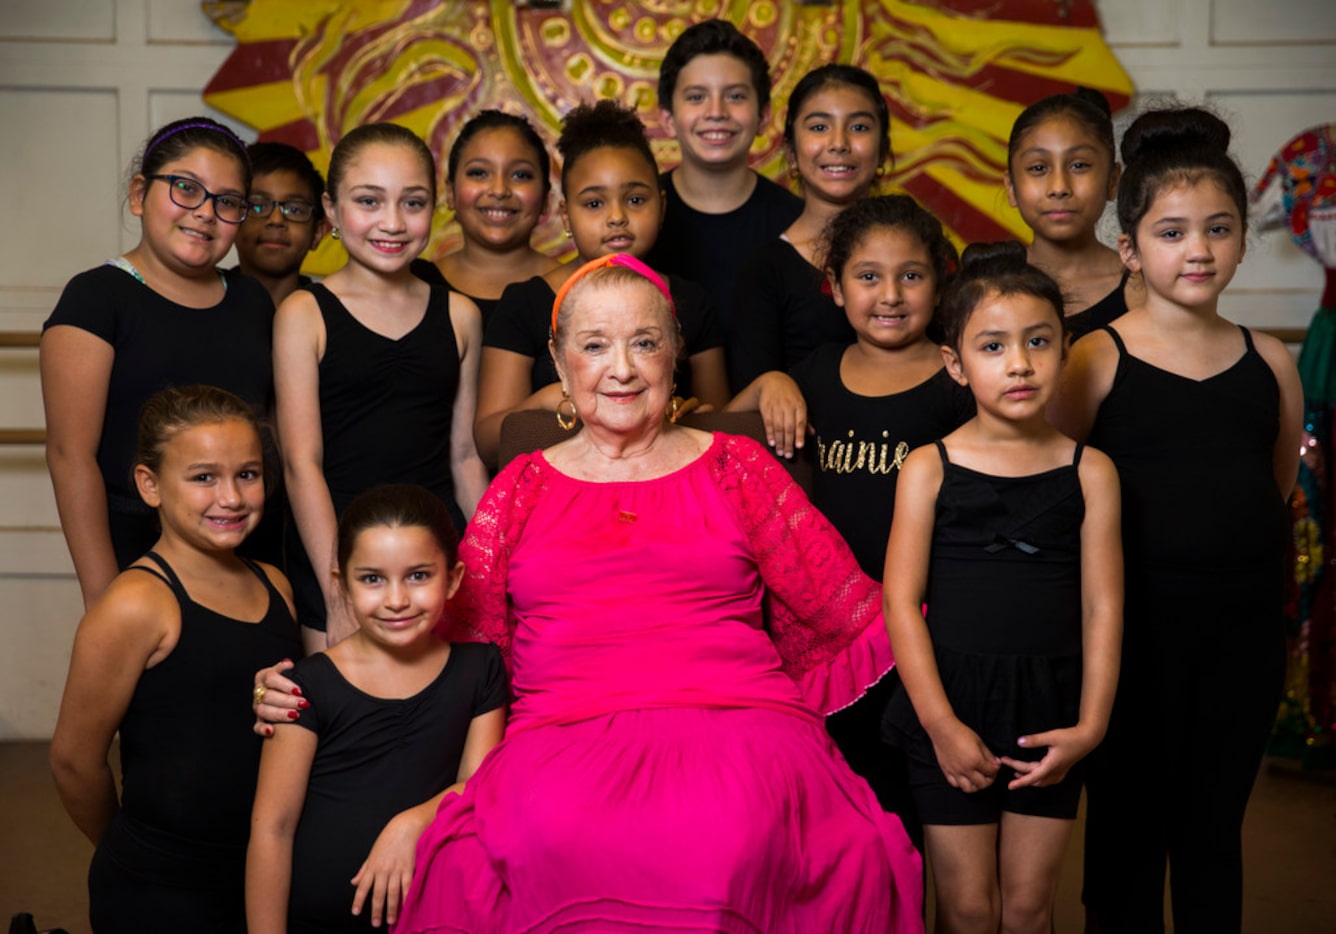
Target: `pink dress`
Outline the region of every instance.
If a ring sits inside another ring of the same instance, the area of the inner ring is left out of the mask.
[[[515,461],[494,480],[460,551],[468,571],[458,610],[469,637],[495,641],[512,667],[515,699],[506,733],[459,796],[448,796],[419,844],[417,870],[396,932],[712,931],[757,933],[921,931],[921,866],[901,826],[843,761],[824,730],[822,715],[850,704],[892,664],[876,585],[861,574],[845,544],[768,453],[749,440],[717,434],[705,455],[665,477],[639,482],[593,484],[560,474],[538,453]]]

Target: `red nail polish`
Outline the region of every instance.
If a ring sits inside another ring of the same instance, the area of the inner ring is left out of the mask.
[[[302,710],[308,709],[310,706],[309,701],[303,698],[299,700],[298,704],[298,708]]]
[[[265,729],[265,736],[272,736],[274,733],[274,728],[271,726],[267,726]]]
[[[302,696],[302,692],[300,688],[294,685],[291,692],[295,696],[300,697]]]
[[[286,713],[289,720],[294,720],[298,719],[299,715],[298,711],[294,710],[290,710]]]

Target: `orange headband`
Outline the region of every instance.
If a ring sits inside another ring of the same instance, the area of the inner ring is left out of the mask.
[[[551,332],[554,338],[557,324],[558,311],[567,295],[576,282],[595,270],[611,266],[621,266],[639,274],[649,281],[666,299],[671,313],[676,317],[676,309],[668,287],[663,278],[636,257],[623,253],[617,253],[596,258],[584,264],[561,286],[554,299],[551,324]]]

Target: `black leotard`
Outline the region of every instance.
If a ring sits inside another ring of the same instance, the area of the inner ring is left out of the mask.
[[[141,674],[119,729],[123,789],[121,807],[97,847],[89,873],[90,915],[97,934],[198,931],[244,931],[242,880],[262,740],[254,732],[248,696],[257,670],[300,655],[301,647],[291,612],[260,566],[247,563],[269,592],[267,613],[256,623],[230,618],[194,602],[171,567],[156,552],[147,553],[162,573],[141,565],[133,568],[160,578],[171,588],[181,608],[179,641],[166,658]]]

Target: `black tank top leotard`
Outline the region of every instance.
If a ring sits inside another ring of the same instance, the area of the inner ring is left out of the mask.
[[[326,286],[317,283],[308,289],[316,299],[326,331],[325,353],[319,365],[319,397],[323,451],[323,473],[338,517],[358,494],[380,483],[414,483],[428,488],[448,506],[458,534],[462,534],[465,520],[455,500],[449,452],[454,406],[460,379],[459,351],[449,311],[449,291],[433,285],[422,321],[401,338],[391,339],[364,326]],[[293,587],[299,622],[318,631],[326,628],[326,610],[323,596],[299,535],[288,534],[285,544],[288,575]]]
[[[258,623],[230,618],[193,601],[174,571],[159,554],[147,553],[161,572],[142,566],[131,567],[159,578],[170,587],[181,608],[179,641],[164,660],[142,672],[119,728],[123,787],[121,807],[99,844],[89,874],[90,910],[97,931],[156,931],[209,930],[216,914],[231,905],[241,917],[241,885],[262,740],[252,730],[253,716],[248,699],[255,672],[284,658],[300,656],[301,645],[289,607],[257,564],[245,562],[267,588],[268,608]]]
[[[459,387],[459,353],[449,312],[449,291],[433,286],[424,316],[417,326],[399,339],[390,339],[364,326],[327,287],[317,284],[310,288],[319,306],[326,332],[325,352],[319,366],[319,397],[323,446],[323,470],[337,514],[359,493],[378,483],[397,482],[422,484],[448,503],[455,502],[449,461],[453,406]]]
[[[1278,491],[1273,458],[1280,417],[1279,388],[1271,369],[1254,347],[1250,331],[1240,327],[1245,352],[1230,368],[1200,381],[1169,372],[1129,354],[1117,330],[1106,328],[1119,353],[1113,383],[1092,427],[1089,443],[1110,456],[1118,470],[1122,489],[1123,541],[1130,587],[1146,575],[1160,577],[1189,571],[1231,575],[1256,571],[1262,564],[1276,569],[1283,557],[1288,525],[1284,502]],[[1129,634],[1136,621],[1129,618]]]
[[[1071,464],[1037,474],[1018,477],[992,476],[952,463],[943,443],[935,442],[943,463],[943,477],[937,498],[925,614],[942,683],[958,719],[974,730],[995,753],[1022,759],[1037,759],[1036,751],[1017,747],[1015,739],[1028,733],[1075,725],[1079,717],[1082,664],[1082,622],[1079,538],[1086,506],[1078,472],[1083,446],[1077,444]],[[931,741],[919,723],[906,693],[898,692],[886,713],[884,736],[915,759],[932,766],[937,762]]]

